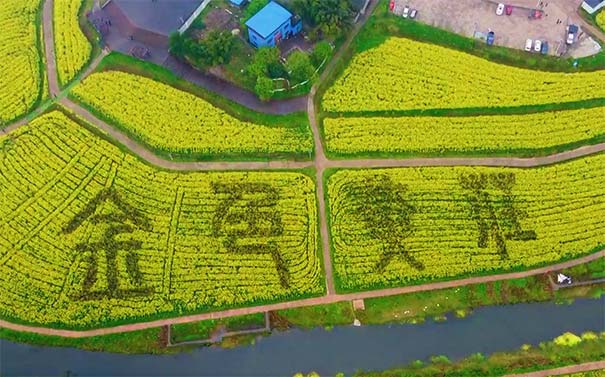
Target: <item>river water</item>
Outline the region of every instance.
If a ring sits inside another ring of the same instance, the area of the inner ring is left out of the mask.
[[[480,351],[485,354],[516,349],[525,343],[534,344],[551,339],[567,331],[579,334],[586,331],[605,331],[605,295],[599,299],[579,299],[570,305],[557,305],[553,303],[538,303],[479,308],[468,318],[460,319],[451,318],[441,323],[429,322],[417,325],[340,326],[328,331],[321,328],[306,331],[296,330],[275,333],[269,337],[261,338],[253,345],[228,350],[215,347],[203,348],[176,355],[127,355],[89,352],[76,349],[55,347],[39,347],[0,340],[0,376],[62,376],[68,371],[78,376],[290,376],[299,371],[307,372],[314,370],[325,376],[340,372],[351,373],[358,369],[385,369],[441,353],[454,360]]]

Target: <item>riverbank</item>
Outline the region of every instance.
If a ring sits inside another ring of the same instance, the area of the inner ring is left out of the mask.
[[[359,370],[384,370],[419,360],[425,361],[436,355],[444,355],[450,360],[455,361],[479,352],[485,355],[520,348],[524,343],[536,347],[541,342],[552,339],[567,331],[579,334],[589,331],[598,332],[603,331],[605,296],[600,299],[577,299],[570,305],[558,305],[551,302],[484,307],[476,309],[472,315],[463,319],[451,318],[445,323],[428,320],[422,324],[403,324],[355,326],[337,326],[330,330],[319,328],[308,330],[295,329],[275,333],[270,337],[257,337],[254,345],[225,349],[214,347],[204,347],[176,355],[129,355],[100,352],[90,352],[66,347],[39,347],[2,340],[0,350],[3,362],[0,368],[0,375],[62,375],[69,371],[72,375],[152,376],[183,375],[244,376],[256,375],[277,376],[291,376],[297,372],[317,371],[321,376],[330,376],[343,371],[348,377]]]
[[[264,336],[275,335],[276,330],[281,331],[297,328],[310,329],[318,327],[330,329],[336,326],[351,325],[357,319],[363,325],[398,324],[406,323],[417,324],[430,320],[440,322],[452,318],[463,318],[472,314],[475,309],[482,307],[537,302],[550,302],[569,305],[576,298],[599,298],[605,293],[605,284],[583,286],[554,290],[547,275],[539,275],[526,278],[492,282],[438,290],[383,297],[363,300],[364,310],[354,309],[351,301],[289,309],[270,312],[270,327],[273,331],[260,334]],[[241,330],[239,324],[246,316],[223,320],[208,320],[173,326],[170,333],[166,327],[154,328],[124,333],[82,338],[66,338],[13,331],[0,327],[0,339],[36,345],[59,347],[71,347],[94,351],[133,354],[172,354],[191,351],[200,346],[190,345],[168,347],[168,335],[172,334],[171,343],[205,339],[222,330],[227,331]],[[259,333],[219,338],[214,346],[226,348],[252,344],[258,339]],[[588,263],[577,268],[574,272],[593,270],[604,262],[600,260]]]

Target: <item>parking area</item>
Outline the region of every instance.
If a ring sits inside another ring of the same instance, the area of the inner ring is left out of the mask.
[[[469,37],[475,36],[483,39],[490,30],[495,33],[495,44],[518,49],[524,49],[527,39],[546,41],[549,46],[548,53],[554,55],[563,55],[567,54],[577,57],[595,54],[599,51],[599,46],[580,30],[576,41],[569,49],[565,42],[567,34],[567,25],[581,22],[580,17],[575,13],[582,0],[551,0],[547,1],[533,0],[511,0],[505,4],[511,6],[512,11],[510,15],[496,15],[496,9],[499,2],[490,0],[394,0],[394,13],[401,14],[405,6],[418,10],[416,20]]]

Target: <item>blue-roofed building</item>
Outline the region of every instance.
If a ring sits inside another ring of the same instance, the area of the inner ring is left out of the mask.
[[[250,43],[256,47],[262,47],[267,46],[272,47],[278,44],[281,40],[290,38],[299,33],[302,29],[302,22],[300,18],[294,15],[278,3],[271,1],[263,8],[246,22],[248,30],[248,38]]]

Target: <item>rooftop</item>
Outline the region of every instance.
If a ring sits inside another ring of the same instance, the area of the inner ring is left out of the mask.
[[[140,0],[112,0],[133,23],[140,28],[148,30],[164,35],[168,35],[177,30],[186,21],[202,2],[202,0],[158,0],[154,1],[148,0],[144,1]]]
[[[584,0],[585,4],[586,3],[593,8],[597,7],[599,5],[604,2],[605,2],[605,0]]]
[[[257,13],[246,22],[246,26],[257,32],[261,37],[266,38],[285,22],[289,20],[292,16],[290,12],[282,6],[275,2],[271,1]]]

